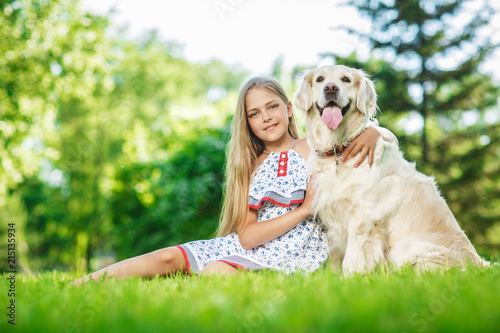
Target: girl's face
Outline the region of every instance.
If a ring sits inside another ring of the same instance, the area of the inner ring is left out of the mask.
[[[278,141],[288,135],[289,118],[292,114],[292,107],[291,102],[287,104],[279,97],[263,87],[255,87],[247,92],[245,99],[247,120],[252,132],[266,144]]]

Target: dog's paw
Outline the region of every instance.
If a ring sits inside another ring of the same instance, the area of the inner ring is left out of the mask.
[[[351,271],[347,269],[343,269],[342,271],[342,275],[341,278],[344,279],[351,278],[354,274],[354,272],[351,272]]]
[[[364,260],[357,260],[357,258],[347,258],[347,260],[344,260],[342,267],[343,276],[350,277],[356,273],[365,274],[367,270],[366,265]]]

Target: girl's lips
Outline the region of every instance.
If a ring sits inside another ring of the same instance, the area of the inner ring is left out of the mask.
[[[274,129],[278,124],[274,124],[272,125],[271,125],[265,128],[264,131],[269,131]]]

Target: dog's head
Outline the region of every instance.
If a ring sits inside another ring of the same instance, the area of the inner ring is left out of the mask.
[[[369,80],[363,71],[340,65],[336,66],[325,66],[306,72],[302,83],[295,96],[295,105],[306,112],[311,117],[315,116],[314,113],[323,120],[325,126],[331,130],[335,130],[344,123],[346,118],[355,116],[363,118],[367,120],[373,118],[377,112],[376,95],[373,82]]]

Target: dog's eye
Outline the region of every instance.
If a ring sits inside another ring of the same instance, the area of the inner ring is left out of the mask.
[[[319,76],[316,81],[317,82],[321,82],[325,79],[321,76]]]
[[[351,81],[348,77],[344,76],[342,79],[343,82],[350,83]]]

